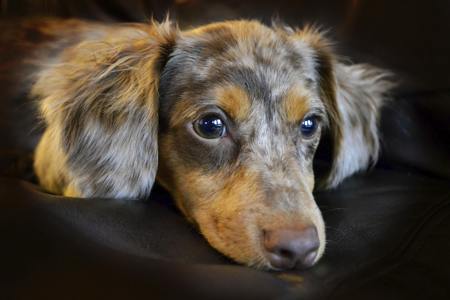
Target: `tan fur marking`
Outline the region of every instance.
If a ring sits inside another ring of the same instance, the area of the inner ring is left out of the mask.
[[[306,92],[299,86],[295,86],[289,90],[287,94],[284,98],[283,107],[288,122],[293,123],[300,122],[308,111],[310,109],[308,101],[309,98]]]
[[[324,51],[329,51],[331,54],[331,47],[332,45],[330,41],[324,37],[324,34],[317,28],[313,26],[308,25],[301,29],[302,30],[297,30],[295,34],[296,37],[304,41],[312,46],[317,49],[317,48],[326,50]]]
[[[246,92],[242,88],[235,86],[230,86],[226,87],[222,87],[217,89],[216,91],[218,106],[222,108],[226,112],[235,120],[241,121],[247,117],[249,113],[251,104],[250,100]]]
[[[190,120],[193,121],[193,120],[196,116],[197,112],[202,108],[201,103],[197,103],[197,105],[191,103],[190,99],[183,98],[178,101],[174,106],[172,114],[170,120],[170,126],[174,127],[181,126],[186,120]]]

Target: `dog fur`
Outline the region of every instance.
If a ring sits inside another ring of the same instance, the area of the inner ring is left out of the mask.
[[[162,23],[109,25],[71,20],[41,22],[33,28],[49,36],[49,42],[40,48],[32,95],[37,98],[46,129],[35,153],[35,170],[41,185],[50,192],[76,197],[105,197],[135,199],[148,197],[155,180],[167,189],[184,215],[196,225],[212,246],[224,254],[241,263],[261,268],[272,268],[262,249],[262,232],[278,228],[303,228],[313,225],[319,234],[320,246],[315,261],[319,260],[325,250],[325,228],[323,219],[312,195],[315,182],[312,166],[313,157],[321,136],[328,129],[331,133],[333,144],[333,163],[325,182],[325,187],[335,187],[345,178],[367,167],[377,159],[379,144],[377,126],[379,111],[391,86],[387,72],[366,64],[350,65],[342,63],[334,53],[330,41],[319,31],[311,27],[297,29],[276,25],[269,27],[255,21],[226,21],[184,31],[167,21]],[[205,140],[198,137],[193,130],[193,122],[207,112],[214,112],[227,121],[228,136],[215,140]],[[317,134],[307,140],[300,135],[299,125],[305,116],[313,114],[320,123]]]

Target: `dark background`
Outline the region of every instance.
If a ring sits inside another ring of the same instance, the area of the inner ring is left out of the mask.
[[[275,16],[291,25],[297,26],[307,23],[317,24],[330,31],[331,35],[338,43],[338,48],[344,48],[343,53],[355,60],[369,59],[375,63],[384,65],[396,71],[408,87],[408,92],[448,89],[450,82],[448,54],[450,50],[450,41],[448,37],[450,29],[448,1],[442,0],[427,1],[351,0],[342,0],[328,1],[324,0],[272,1],[263,0],[253,1],[179,0],[175,1],[101,0],[60,1],[54,0],[41,1],[35,0],[1,0],[1,12],[4,17],[56,16],[65,18],[74,17],[105,21],[146,22],[152,17],[161,20],[168,14],[183,27],[195,26],[209,22],[240,18],[254,18],[269,23]]]

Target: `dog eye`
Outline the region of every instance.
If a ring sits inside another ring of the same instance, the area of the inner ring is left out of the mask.
[[[308,138],[314,135],[314,134],[317,130],[318,126],[317,118],[314,116],[308,116],[302,120],[300,127],[300,130],[303,136],[307,138]]]
[[[216,139],[224,136],[225,132],[225,127],[224,122],[218,115],[212,114],[203,117],[194,122],[194,129],[197,134],[202,137],[208,139]]]

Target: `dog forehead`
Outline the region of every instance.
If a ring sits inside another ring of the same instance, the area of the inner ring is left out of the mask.
[[[304,111],[304,104],[308,99],[307,95],[317,99],[317,89],[314,85],[315,69],[315,60],[313,50],[305,43],[295,41],[285,32],[267,27],[257,22],[234,21],[208,25],[185,33],[180,37],[163,73],[161,94],[164,99],[161,104],[163,108],[174,104],[183,111],[192,110],[206,104],[222,104],[233,117],[248,118],[251,112],[258,119],[268,117],[273,120],[282,120],[283,110],[292,110],[295,114],[289,114],[288,119],[295,121]],[[172,119],[182,119],[176,116]],[[286,98],[289,103],[285,106]]]
[[[178,50],[185,58],[185,62],[191,63],[190,69],[195,75],[198,80],[209,80],[214,79],[216,83],[221,79],[250,86],[254,89],[260,88],[269,89],[275,96],[284,91],[297,81],[311,82],[315,80],[315,54],[313,49],[300,39],[291,37],[283,30],[270,28],[254,21],[230,21],[204,26],[188,32],[183,35],[178,44]]]

